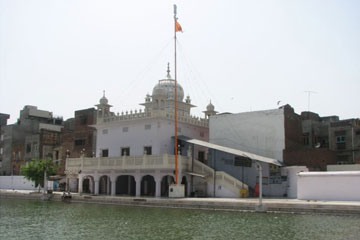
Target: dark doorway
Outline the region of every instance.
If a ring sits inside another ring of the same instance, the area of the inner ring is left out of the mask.
[[[118,195],[122,195],[135,196],[136,192],[136,185],[134,177],[129,175],[122,175],[117,178],[116,185],[116,194]]]
[[[141,183],[141,196],[155,196],[155,182],[154,177],[150,175],[147,175],[143,177]]]

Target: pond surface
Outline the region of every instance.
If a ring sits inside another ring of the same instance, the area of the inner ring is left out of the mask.
[[[263,213],[214,211],[136,207],[78,203],[46,202],[38,201],[6,199],[0,199],[0,239],[54,239],[100,239],[104,240],[113,239],[224,239],[274,239],[278,240],[285,239],[324,239],[328,240],[335,239],[360,239],[360,216],[335,216],[327,215]]]

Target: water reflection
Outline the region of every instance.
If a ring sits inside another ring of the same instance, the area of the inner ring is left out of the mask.
[[[234,239],[353,239],[359,239],[360,233],[360,216],[345,216],[286,214],[280,214],[194,210],[155,208],[131,207],[92,204],[48,202],[0,199],[0,239],[115,239]]]

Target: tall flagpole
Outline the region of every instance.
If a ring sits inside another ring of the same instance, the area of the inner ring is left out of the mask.
[[[175,80],[174,101],[175,110],[174,108],[175,114],[174,112],[175,124],[175,130],[174,128],[175,134],[175,179],[175,183],[177,186],[178,182],[178,130],[177,132],[178,129],[177,124],[178,126],[177,111],[177,65],[176,46],[176,28],[177,16],[176,18],[177,12],[177,7],[174,3],[174,46],[175,52],[174,59],[175,57],[174,63],[175,67]]]

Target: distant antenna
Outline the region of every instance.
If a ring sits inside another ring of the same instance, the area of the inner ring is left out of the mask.
[[[308,112],[310,112],[310,95],[317,92],[312,91],[303,91],[307,93],[308,93]]]

